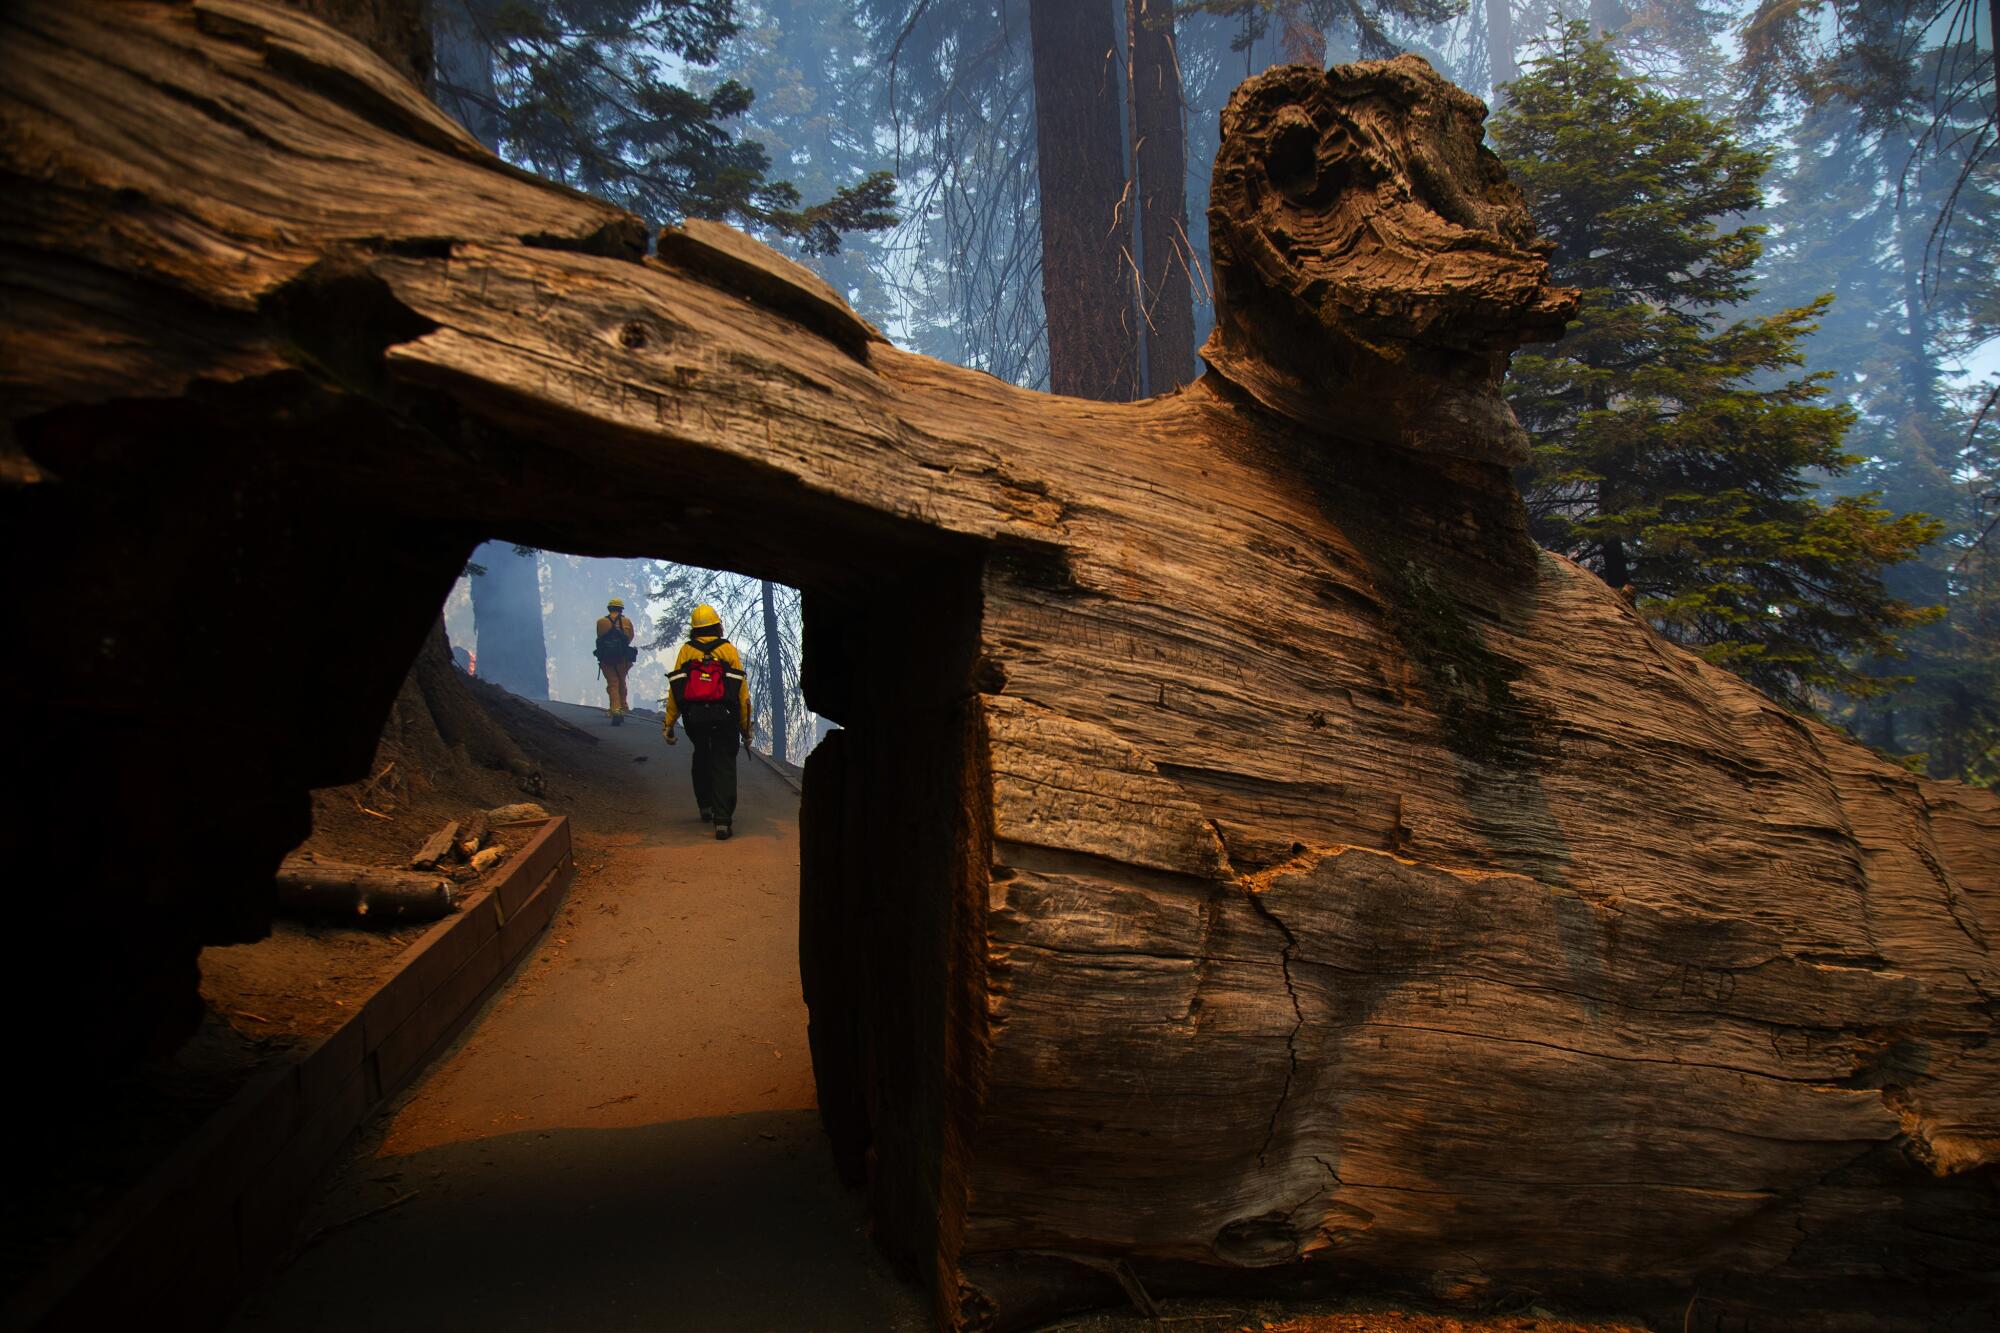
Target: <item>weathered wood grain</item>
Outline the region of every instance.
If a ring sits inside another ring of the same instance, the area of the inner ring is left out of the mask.
[[[660,234],[655,258],[662,264],[686,272],[706,282],[723,285],[822,334],[859,356],[868,342],[887,342],[880,332],[857,315],[822,277],[748,238],[739,230],[706,220],[692,218]]]
[[[452,858],[455,852],[459,823],[451,820],[433,833],[413,854],[408,863],[410,868],[420,870],[434,867],[440,862]]]
[[[495,535],[587,552],[730,558],[807,588],[808,692],[847,732],[807,773],[804,976],[828,1127],[888,1246],[933,1281],[945,1322],[1000,1327],[1105,1291],[1113,1257],[1152,1291],[1383,1282],[1474,1300],[1547,1292],[1682,1308],[1694,1283],[1758,1318],[1922,1320],[1989,1291],[2000,1120],[1992,924],[2000,917],[2000,799],[1914,777],[1665,642],[1586,570],[1534,549],[1504,463],[1517,443],[1496,392],[1508,349],[1564,317],[1518,203],[1478,143],[1478,107],[1414,62],[1271,73],[1238,94],[1218,169],[1220,316],[1204,380],[1146,403],[1104,404],[1039,395],[893,348],[813,276],[731,232],[691,225],[646,257],[636,220],[498,165],[363,49],[307,19],[246,0],[126,6],[29,0],[0,13],[0,280],[9,488],[41,499],[14,542],[71,533],[52,498],[171,552],[181,525],[222,534],[273,580],[310,568],[306,535],[366,524],[402,574],[411,645],[474,540]],[[285,792],[367,739],[364,709],[238,745]],[[59,620],[83,563],[37,609],[59,662],[94,662]],[[340,605],[327,635],[384,642],[380,606]],[[229,486],[178,485],[173,515],[149,512],[147,484],[179,469]],[[884,621],[906,647],[900,694],[880,698]],[[146,715],[128,733],[166,751],[184,740],[176,717]],[[222,899],[226,890],[191,874],[150,892]],[[406,661],[351,684],[386,702]],[[172,697],[224,706],[191,676]]]
[[[1510,352],[1524,342],[1556,337],[1576,309],[1577,292],[1550,288],[1546,255],[1522,200],[1480,138],[1485,107],[1414,56],[1323,72],[1310,66],[1284,66],[1244,85],[1226,107],[1211,194],[1210,245],[1220,300],[1205,359],[1268,408],[1320,428],[1407,448],[1512,464],[1527,461],[1527,441],[1498,390]]]

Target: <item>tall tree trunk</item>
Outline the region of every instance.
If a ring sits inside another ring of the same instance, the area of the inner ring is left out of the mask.
[[[1623,538],[1611,537],[1603,540],[1601,578],[1611,587],[1622,590],[1631,580],[1630,564]]]
[[[584,656],[583,647],[586,640],[594,651],[596,618],[603,614],[608,592],[594,576],[593,563],[584,558],[555,553],[545,553],[547,580],[543,614],[549,698],[568,703],[601,704],[606,696],[601,671],[593,655]]]
[[[1889,754],[1895,754],[1898,748],[1898,735],[1896,709],[1891,705],[1885,705],[1877,712],[1874,743],[1877,749]]]
[[[1159,395],[1189,382],[1195,373],[1191,266],[1194,262],[1186,230],[1185,155],[1181,80],[1175,45],[1173,0],[1126,0],[1132,140],[1132,176],[1139,205],[1138,254],[1143,280],[1141,291],[1145,353],[1145,393]]]
[[[485,15],[468,0],[435,0],[431,7],[431,34],[436,66],[432,87],[433,100],[468,129],[485,146],[498,153],[497,97],[491,50],[479,32]]]
[[[1492,87],[1490,100],[1496,110],[1503,102],[1502,86],[1513,81],[1519,72],[1514,56],[1515,46],[1511,6],[1512,0],[1486,0],[1489,73]]]
[[[478,677],[528,698],[546,699],[549,693],[537,555],[519,555],[511,542],[497,541],[483,544],[472,557],[485,571],[472,579]]]
[[[432,34],[426,29],[434,0],[278,0],[289,7],[306,12],[369,47],[426,92],[430,92],[433,67]]]
[[[529,698],[548,699],[550,693],[537,558],[517,555],[511,543],[490,541],[478,549],[473,560],[487,571],[471,580],[477,676]],[[436,76],[432,84],[433,99],[492,151],[498,152],[498,132],[493,110],[496,101],[491,52],[478,33],[472,4],[440,1],[432,7],[432,40],[436,56]]]
[[[779,763],[787,760],[788,721],[786,703],[784,649],[774,602],[774,588],[771,580],[766,579],[761,582],[761,595],[766,647],[766,663],[765,668],[771,723],[770,753]]]
[[[1903,357],[1904,392],[1911,423],[1923,431],[1926,439],[1939,410],[1938,372],[1931,348],[1932,329],[1930,312],[1923,290],[1925,230],[1910,214],[1910,200],[1900,197],[1896,205],[1895,222],[1905,321]],[[1898,155],[1906,161],[1915,148],[1898,143]]]
[[[1030,0],[1030,16],[1040,189],[1043,293],[1049,340],[1050,388],[1055,393],[1121,402],[1135,397],[1139,356],[1131,276],[1120,223],[1126,176],[1114,55],[1116,44],[1109,6],[1099,0]]]
[[[1934,725],[1937,740],[1930,757],[1932,775],[1966,781],[1973,779],[1970,740],[1978,730],[1980,706],[1975,700],[1976,696],[1961,683],[1954,683],[1947,688],[1943,705],[1938,709]]]
[[[2000,120],[2000,0],[1989,0],[1989,41],[1992,47],[1994,116]]]
[[[1603,541],[1601,578],[1612,588],[1622,590],[1631,580],[1631,567],[1629,555],[1624,540],[1618,537],[1608,537]],[[1597,490],[1597,510],[1600,516],[1615,512],[1619,501],[1609,480],[1599,482]],[[1600,384],[1592,386],[1589,393],[1589,403],[1592,411],[1603,411],[1608,405],[1608,394]]]

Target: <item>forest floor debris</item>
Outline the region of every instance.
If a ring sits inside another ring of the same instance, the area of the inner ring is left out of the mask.
[[[252,944],[208,947],[200,956],[205,1014],[198,1032],[182,1047],[136,1069],[62,1124],[60,1133],[27,1158],[0,1234],[0,1291],[11,1291],[59,1254],[259,1072],[336,1029],[395,969],[400,956],[432,926],[430,922],[329,923],[277,917],[267,938]],[[313,793],[313,833],[296,851],[326,859],[402,870],[446,822],[486,829],[484,851],[516,852],[534,833],[533,825],[505,827],[488,815],[503,806],[522,814],[520,785],[514,774],[477,765],[436,745],[411,754],[385,736],[364,781]],[[476,695],[542,771],[542,807],[524,807],[533,817],[601,809],[606,785],[627,774],[596,759],[596,737],[528,702],[488,687]],[[479,875],[463,863],[450,866],[459,893],[477,888]]]

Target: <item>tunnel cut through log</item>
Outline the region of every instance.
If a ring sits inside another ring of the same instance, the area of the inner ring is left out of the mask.
[[[866,1188],[879,1238],[906,1272],[928,1285],[949,1238],[939,1233],[963,1226],[963,1187],[952,1179],[970,1108],[962,1090],[976,1085],[985,1036],[983,992],[986,814],[976,795],[986,782],[973,684],[978,632],[977,570],[947,568],[877,585],[859,607],[808,594],[805,603],[804,681],[809,706],[840,723],[807,758],[801,809],[800,968],[821,1117],[844,1180]]]
[[[479,539],[725,564],[808,588],[809,698],[852,728],[808,766],[801,963],[830,1135],[848,1171],[869,1182],[878,1235],[931,1281],[942,1323],[999,1328],[1125,1291],[1399,1289],[1474,1302],[1565,1295],[1680,1315],[1698,1282],[1706,1309],[1812,1327],[1854,1317],[1907,1328],[1990,1301],[2000,1084],[1989,923],[2000,913],[2000,799],[1910,775],[1666,642],[1587,571],[1533,549],[1508,470],[1521,445],[1497,386],[1511,349],[1559,330],[1573,297],[1552,287],[1523,207],[1479,138],[1482,108],[1413,58],[1259,76],[1225,114],[1211,220],[1220,319],[1197,384],[1138,404],[1042,396],[895,349],[816,278],[727,229],[693,223],[649,243],[638,220],[500,165],[376,56],[305,16],[251,1],[22,0],[0,11],[1,546],[22,586],[25,651],[0,662],[34,789],[0,816],[15,873],[74,891],[32,897],[21,929],[64,969],[70,1028],[22,1031],[22,1056],[61,1074],[185,1027],[197,948],[263,931],[273,866],[303,832],[307,789],[354,779],[448,586]],[[269,617],[310,606],[311,650],[276,667]],[[36,1012],[43,992],[10,975],[9,1011]]]

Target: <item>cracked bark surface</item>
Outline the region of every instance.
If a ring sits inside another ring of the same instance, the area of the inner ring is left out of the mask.
[[[811,275],[732,233],[691,225],[648,255],[636,220],[501,166],[370,52],[300,15],[246,0],[20,2],[0,14],[5,547],[19,568],[67,552],[28,593],[23,626],[41,651],[5,666],[43,789],[4,817],[23,872],[88,886],[28,925],[91,995],[106,1048],[139,1040],[191,989],[195,947],[257,934],[308,788],[356,777],[447,586],[479,539],[730,563],[806,587],[808,699],[847,728],[807,766],[802,963],[827,1126],[887,1245],[934,1285],[945,1323],[1001,1327],[1121,1293],[1394,1286],[1476,1301],[1535,1291],[1680,1312],[1696,1280],[1705,1304],[1807,1327],[1855,1314],[1915,1327],[1989,1294],[2000,1090],[1989,924],[2000,910],[2000,800],[1909,775],[1662,641],[1586,571],[1532,549],[1505,464],[1515,443],[1496,392],[1508,348],[1558,327],[1569,296],[1550,289],[1518,202],[1478,146],[1478,108],[1414,60],[1261,76],[1233,101],[1215,191],[1223,310],[1206,377],[1172,396],[1116,406],[1034,394],[896,350]],[[314,586],[327,652],[285,679],[238,681],[263,632],[232,608]],[[135,827],[70,833],[106,780],[68,756],[79,734],[120,761],[119,784],[184,775]],[[873,697],[868,608],[890,603],[926,628],[896,700]],[[86,933],[85,904],[138,922],[110,952]],[[349,589],[355,543],[392,575]],[[71,613],[86,588],[109,592],[87,635]]]

